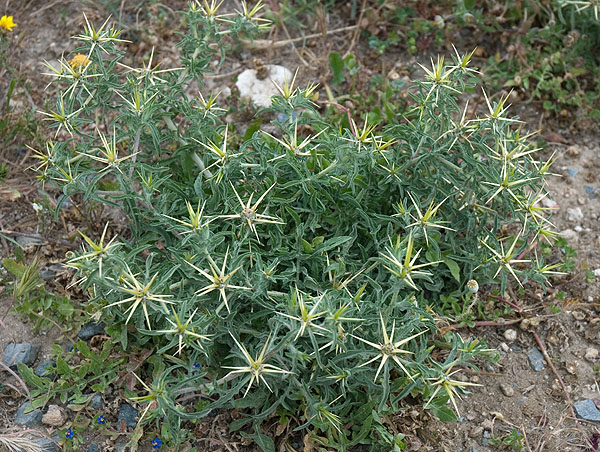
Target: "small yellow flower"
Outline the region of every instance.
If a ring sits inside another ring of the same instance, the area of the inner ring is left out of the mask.
[[[0,29],[5,29],[8,31],[12,31],[12,28],[16,26],[16,25],[13,20],[13,16],[7,16],[5,15],[0,18]]]
[[[80,53],[77,53],[70,61],[69,59],[69,63],[73,69],[79,69],[88,65],[91,61],[87,57],[87,56]]]

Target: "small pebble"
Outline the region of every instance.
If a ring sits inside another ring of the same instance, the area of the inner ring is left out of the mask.
[[[99,449],[97,445],[95,444],[90,444],[88,448],[88,452],[99,452]]]
[[[56,362],[49,360],[45,360],[38,365],[34,370],[34,374],[39,377],[44,377],[53,380],[57,376],[52,372],[55,370]]]
[[[97,394],[92,397],[92,399],[89,405],[92,409],[97,410],[102,410],[104,406],[104,403],[102,398],[101,395]]]
[[[573,242],[577,240],[578,239],[578,235],[574,230],[570,229],[565,229],[559,233],[560,236],[569,242]]]
[[[482,426],[474,426],[470,431],[468,435],[472,438],[478,438],[482,436],[484,429]]]
[[[529,362],[534,371],[541,372],[544,368],[544,359],[542,354],[536,347],[532,347],[527,353]]]
[[[493,421],[489,419],[485,419],[482,423],[481,425],[483,429],[487,430],[491,430],[493,427]]]
[[[58,427],[62,426],[66,420],[66,416],[63,410],[59,406],[55,405],[49,405],[48,410],[42,417],[42,422],[47,425]]]
[[[507,397],[511,397],[513,396],[515,392],[513,388],[510,384],[503,382],[504,383],[500,383],[500,388],[503,394]]]
[[[30,367],[36,360],[40,346],[36,344],[24,343],[20,343],[18,344],[8,344],[4,349],[2,357],[2,362],[13,370],[17,370],[17,363],[20,362]]]
[[[567,217],[570,222],[580,222],[584,217],[583,213],[580,207],[576,207],[578,208],[571,208],[567,209]]]
[[[505,338],[507,342],[513,342],[515,341],[517,337],[517,333],[516,330],[512,329],[506,329],[504,333],[504,338]]]
[[[118,419],[119,423],[124,420],[127,428],[135,429],[137,422],[138,410],[126,403],[121,405],[119,410]]]
[[[510,350],[509,346],[504,342],[503,342],[499,344],[499,348],[505,353],[508,353]]]
[[[592,400],[582,400],[574,403],[574,407],[576,412],[578,416],[585,420],[592,421],[600,421],[600,412],[597,408],[595,404]]]
[[[78,334],[78,338],[84,341],[89,341],[93,337],[97,335],[104,334],[105,330],[105,322],[89,322],[82,326],[82,327]]]
[[[36,409],[27,413],[24,411],[30,407],[30,402],[26,402],[21,405],[17,411],[14,416],[14,420],[15,424],[31,428],[39,427],[42,423],[42,419],[43,415],[41,409]]]
[[[591,347],[589,348],[587,348],[585,353],[584,358],[589,361],[595,361],[598,357],[599,353],[598,349]]]

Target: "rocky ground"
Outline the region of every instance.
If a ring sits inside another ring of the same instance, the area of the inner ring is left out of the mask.
[[[431,418],[427,412],[409,406],[403,415],[394,420],[396,430],[407,434],[408,450],[481,452],[511,449],[510,437],[515,431],[524,436],[521,443],[527,451],[595,451],[600,437],[600,388],[596,380],[600,367],[600,179],[600,134],[593,123],[575,122],[567,126],[544,120],[531,104],[514,106],[533,128],[542,125],[541,136],[547,144],[544,155],[556,152],[555,172],[560,174],[548,188],[550,194],[543,205],[553,210],[553,223],[577,254],[573,273],[555,280],[554,287],[544,293],[534,286],[510,294],[511,301],[523,307],[523,312],[508,314],[505,324],[491,322],[459,330],[460,334],[480,337],[503,355],[498,365],[483,364],[480,374],[462,374],[462,378],[481,384],[458,404],[462,415],[457,423],[445,424]],[[52,344],[57,343],[67,349],[78,337],[91,343],[104,335],[101,325],[87,324],[81,330],[53,327],[35,333],[30,322],[9,311],[11,298],[6,286],[0,288],[0,349],[3,363],[0,380],[0,434],[29,429],[25,436],[35,439],[34,430],[44,435],[35,441],[47,451],[60,450],[58,431],[74,419],[74,412],[59,402],[27,414],[23,413],[27,397],[14,373],[16,360],[33,367],[38,375],[51,368],[48,359]],[[38,254],[43,276],[52,290],[82,302],[79,292],[66,290],[72,276],[60,266],[66,252],[77,245],[73,233],[84,221],[81,213],[73,210],[62,212],[58,224],[36,210],[34,204],[44,195],[53,200],[55,195],[35,185],[35,175],[24,170],[32,164],[30,153],[17,138],[7,143],[0,136],[0,159],[8,166],[8,177],[0,187],[0,227],[22,246],[28,259]],[[93,21],[102,21],[104,12],[93,5],[75,1],[32,1],[7,2],[17,22],[14,56],[17,71],[26,81],[13,98],[13,108],[43,110],[53,95],[43,91],[46,82],[40,75],[43,60],[54,60],[73,46],[69,39],[83,24],[82,11]],[[326,54],[353,41],[353,30],[301,48],[290,45],[274,50],[244,50],[234,59],[226,61],[222,76],[209,80],[209,86],[234,93],[236,77],[243,69],[255,67],[257,58],[266,63],[280,64],[290,70],[300,66],[302,80],[324,81],[330,76]],[[101,414],[111,423],[112,435],[86,435],[79,450],[122,450],[139,414],[119,390],[104,394],[90,394],[86,415],[96,424]],[[123,25],[139,38],[129,49],[136,59],[156,45],[165,66],[175,66],[177,51],[172,45],[177,41],[170,26],[137,22],[146,16],[124,1]],[[198,451],[256,450],[249,440],[228,432],[227,424],[238,415],[234,412],[220,412],[196,425]],[[385,72],[407,74],[419,59],[428,60],[428,55],[413,57],[400,53],[389,56],[390,61],[378,63]],[[2,257],[13,257],[15,246],[3,237],[0,248]],[[173,1],[166,10],[167,23],[176,17],[169,12],[183,6],[184,2]],[[356,48],[367,61],[368,55],[360,42]],[[147,440],[138,450],[152,450],[152,444]],[[138,30],[154,26],[143,34]],[[347,24],[329,24],[333,28]]]

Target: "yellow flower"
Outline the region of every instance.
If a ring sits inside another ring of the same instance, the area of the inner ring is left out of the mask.
[[[0,18],[0,29],[5,29],[8,31],[12,31],[11,29],[16,25],[13,20],[13,16],[7,16],[5,15]]]
[[[86,66],[91,62],[87,57],[87,56],[80,53],[77,53],[70,61],[69,59],[69,63],[73,69],[79,69]]]

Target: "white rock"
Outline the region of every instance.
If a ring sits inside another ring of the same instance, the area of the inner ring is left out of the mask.
[[[257,71],[254,69],[245,69],[239,76],[236,85],[240,92],[241,97],[250,98],[255,105],[262,107],[271,107],[271,96],[279,94],[275,84],[283,86],[285,82],[291,83],[293,75],[287,68],[277,65],[264,65],[268,72],[268,76],[261,80],[257,79]]]
[[[517,337],[517,333],[516,330],[512,329],[507,329],[504,333],[504,338],[509,342],[513,342],[515,341]]]
[[[578,235],[574,230],[570,229],[566,229],[558,234],[569,242],[578,240]]]
[[[549,198],[545,197],[546,198],[542,198],[541,202],[542,206],[546,208],[558,210],[559,209],[559,205],[553,200]]]
[[[62,408],[56,405],[48,405],[48,411],[44,414],[42,418],[42,422],[47,425],[58,427],[62,426],[66,420],[66,416]]]
[[[586,360],[591,361],[595,361],[598,357],[599,353],[598,349],[590,347],[591,348],[586,349],[586,351],[584,357]]]
[[[594,276],[599,277],[600,277],[600,268],[596,268],[598,269],[594,269],[593,272]]]
[[[575,226],[574,230],[576,231],[574,232],[580,232],[584,229],[580,226],[579,225]]]
[[[583,220],[584,216],[582,211],[580,207],[576,207],[578,208],[571,208],[567,209],[567,216],[569,221],[574,222],[578,222],[582,220]]]

